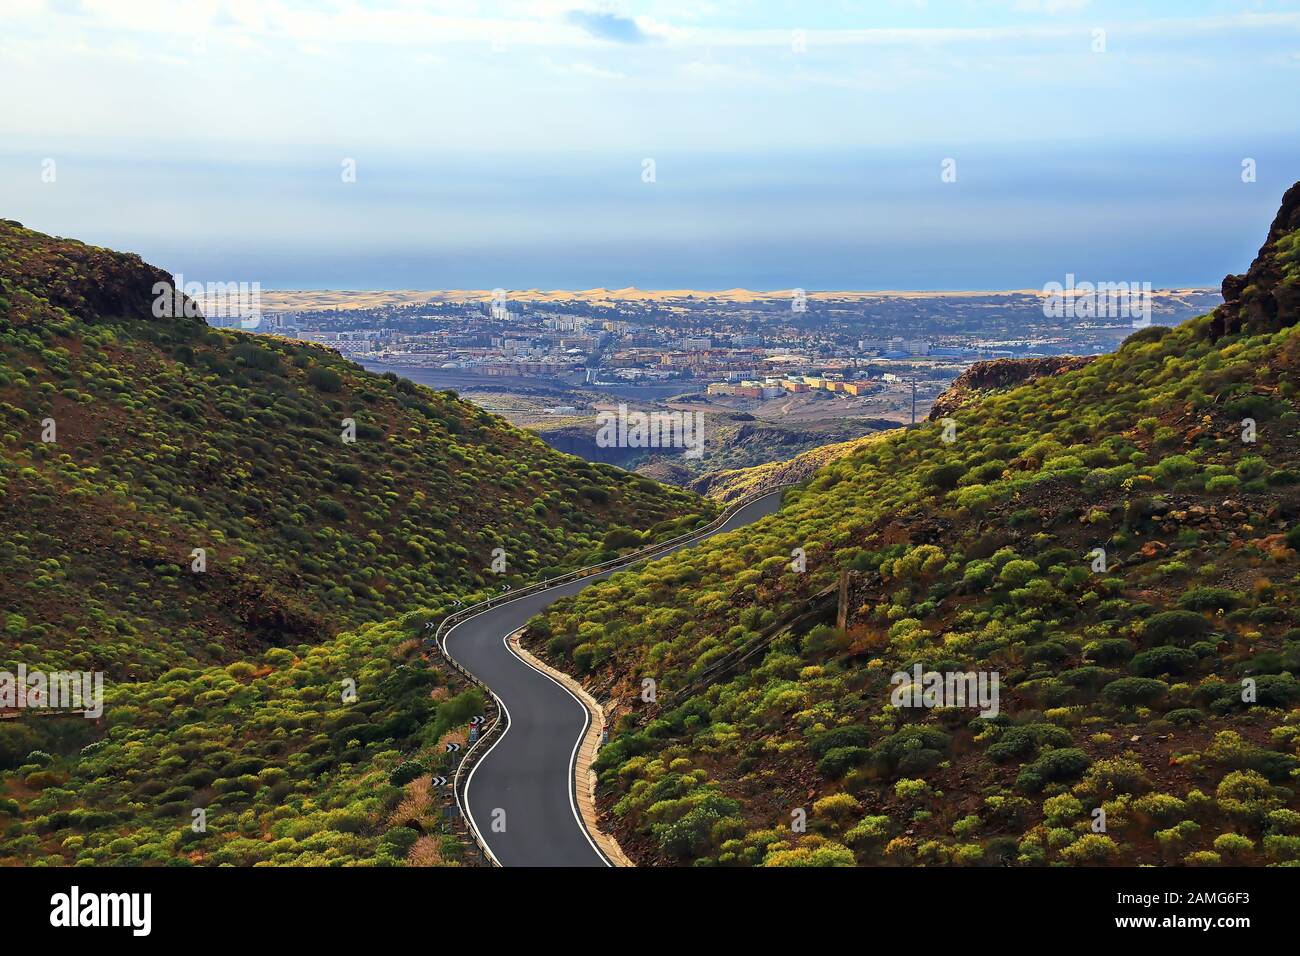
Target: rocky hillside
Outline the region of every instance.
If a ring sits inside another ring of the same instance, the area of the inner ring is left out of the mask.
[[[331,350],[290,340],[209,328],[200,316],[154,309],[154,286],[171,278],[133,257],[35,233],[6,220],[0,230],[0,673],[97,672],[104,682],[100,715],[0,706],[0,865],[435,864],[465,859],[430,777],[450,770],[445,744],[464,740],[466,721],[486,706],[480,694],[420,656],[420,637],[455,601],[686,530],[713,515],[715,507],[692,494],[566,455],[453,395],[366,372]],[[499,547],[507,573],[489,570]]]
[[[534,436],[453,397],[389,376],[372,375],[324,347],[208,327],[200,317],[154,318],[152,288],[169,277],[134,257],[40,235],[5,222],[0,233],[0,477],[5,492],[0,511],[0,574],[6,582],[9,647],[27,646],[30,665],[105,667],[114,677],[144,677],[180,663],[230,661],[272,645],[318,640],[343,628],[601,556],[606,533],[621,526],[669,535],[705,515],[709,507],[687,493],[554,452]],[[503,579],[489,570],[495,548],[504,549],[509,574]],[[203,549],[203,570],[196,573],[194,549]]]
[[[1245,275],[1228,275],[1222,285],[1224,303],[1214,311],[1209,332],[1214,339],[1244,331],[1259,333],[1274,331],[1294,325],[1300,317],[1300,182],[1284,195],[1281,207],[1269,230],[1268,237]]]
[[[961,374],[946,391],[937,398],[928,416],[929,422],[952,416],[962,408],[988,395],[1030,382],[1043,376],[1054,375],[1080,368],[1092,360],[1090,356],[1056,356],[1047,358],[1002,359],[975,363]]]
[[[530,644],[579,676],[614,715],[616,731],[598,758],[600,805],[626,851],[643,863],[714,865],[1256,865],[1300,863],[1300,354],[1286,262],[1298,234],[1271,234],[1252,292],[1233,300],[1246,317],[1220,328],[1221,315],[1136,333],[1117,352],[1047,374],[976,372],[944,415],[956,422],[949,434],[937,422],[884,435],[818,470],[771,518],[589,589],[531,622]]]

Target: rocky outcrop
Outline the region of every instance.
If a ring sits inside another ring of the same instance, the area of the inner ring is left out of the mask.
[[[72,240],[47,236],[25,228],[14,220],[0,220],[0,290],[10,306],[10,320],[17,322],[40,320],[31,309],[20,309],[17,291],[24,290],[50,306],[89,320],[124,318],[154,320],[155,286],[160,282],[172,287],[173,279],[167,272],[147,264],[138,255],[121,253]],[[203,322],[201,315],[195,309],[191,318],[186,320],[183,299],[174,310],[185,321]]]
[[[947,390],[938,397],[927,418],[933,421],[950,416],[959,409],[987,394],[1017,386],[1045,376],[1060,374],[1085,366],[1094,359],[1090,356],[1056,356],[1044,358],[1004,359],[976,363],[959,376]]]
[[[1243,331],[1253,334],[1272,332],[1294,325],[1300,318],[1300,183],[1295,183],[1284,195],[1280,209],[1271,226],[1265,243],[1245,274],[1226,276],[1221,287],[1224,301],[1212,314],[1209,332],[1212,341]]]
[[[636,473],[660,482],[686,488],[692,482],[693,472],[672,461],[662,458],[655,458],[635,469]]]

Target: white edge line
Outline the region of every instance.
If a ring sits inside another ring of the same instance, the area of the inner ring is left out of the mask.
[[[569,793],[571,809],[580,829],[593,849],[608,868],[614,866],[594,841],[577,808],[575,796],[576,774],[576,756],[591,721],[591,715],[584,704],[567,687],[514,652],[507,641],[512,631],[503,636],[502,641],[508,652],[517,659],[558,686],[573,699],[584,713],[585,723],[571,754],[569,769]],[[509,712],[501,698],[480,679],[496,701],[506,720],[505,730],[473,765],[467,778],[464,792],[465,812],[471,827],[479,836],[485,848],[499,866],[504,866],[492,851],[489,843],[473,818],[469,795],[474,774],[508,733],[512,723]],[[704,532],[699,537],[685,541],[655,558],[664,557],[726,531],[726,524],[750,506],[764,500],[770,495],[787,490],[781,487],[745,504],[729,517],[722,527]],[[625,565],[594,572],[589,575],[526,595],[519,595],[519,599],[545,593],[549,590],[625,569],[645,559],[634,559]],[[455,624],[444,634],[441,644],[443,654],[451,658],[446,645],[457,627],[479,616],[474,615]],[[505,601],[491,608],[484,608],[485,612],[513,602]]]
[[[479,828],[473,817],[471,805],[469,797],[470,787],[475,772],[500,742],[504,740],[512,725],[508,710],[501,699],[488,687],[506,720],[505,729],[502,733],[475,763],[466,779],[464,794],[465,813],[474,832],[478,834],[484,847],[498,866],[505,866],[492,850],[488,841]]]
[[[504,866],[494,852],[473,817],[469,799],[469,789],[474,774],[483,761],[508,733],[512,723],[508,710],[503,701],[486,683],[480,680],[481,684],[492,696],[497,703],[499,710],[498,722],[504,714],[505,728],[502,733],[473,765],[466,779],[464,794],[464,811],[472,831],[478,835],[480,843],[498,866]],[[454,630],[466,621],[460,621],[444,634],[441,645],[444,656],[451,658],[447,648],[447,643]],[[455,791],[454,774],[453,777],[453,800],[458,799]],[[464,620],[473,620],[477,615]]]
[[[517,653],[509,643],[509,633],[502,640],[511,655],[537,673],[549,680],[572,698],[584,714],[584,726],[575,742],[569,763],[568,786],[571,809],[580,829],[596,854],[607,867],[612,867],[613,863],[594,841],[585,822],[582,818],[576,803],[576,755],[587,732],[591,725],[592,715],[584,703],[564,684]],[[486,752],[480,763],[487,757]],[[468,781],[466,795],[468,800]]]

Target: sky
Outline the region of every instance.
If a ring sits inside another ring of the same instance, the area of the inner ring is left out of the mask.
[[[0,0],[0,215],[43,231],[132,251],[190,281],[259,281],[265,289],[502,288],[1034,289],[1072,274],[1091,281],[1148,281],[1157,287],[1211,286],[1250,263],[1286,187],[1300,178],[1300,0],[1144,2],[1140,0],[902,0],[794,2],[519,0],[448,2],[321,0]]]

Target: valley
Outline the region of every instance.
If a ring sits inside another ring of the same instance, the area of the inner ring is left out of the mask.
[[[612,721],[595,763],[600,824],[638,865],[998,865],[1294,863],[1297,634],[1294,590],[1300,466],[1295,399],[1298,187],[1291,190],[1251,271],[1224,281],[1224,304],[1189,323],[1140,329],[1111,354],[975,362],[921,406],[915,426],[833,395],[751,403],[681,392],[652,406],[707,422],[708,454],[640,455],[591,445],[592,425],[611,403],[599,390],[516,384],[483,391],[483,406],[290,337],[211,327],[200,315],[157,316],[148,291],[167,278],[136,258],[0,223],[0,399],[5,655],[0,671],[100,673],[103,708],[65,714],[9,710],[0,726],[0,810],[8,819],[0,860],[41,865],[465,865],[564,862],[554,840],[587,840],[562,799],[581,723],[551,726],[565,697],[522,671],[501,640],[523,623],[529,651],[579,680]],[[942,701],[894,692],[914,675],[956,675],[1000,699]],[[488,712],[504,719],[506,745],[476,753],[463,793],[447,791]],[[462,622],[439,654],[428,637],[447,615],[494,595],[494,610]],[[740,499],[767,502],[706,539],[691,534]],[[528,584],[609,561],[615,569],[535,593]],[[505,801],[524,829],[506,841],[483,830]],[[637,563],[638,549],[686,536],[690,545]],[[443,809],[464,798],[465,820]],[[475,839],[501,848],[481,858]]]

